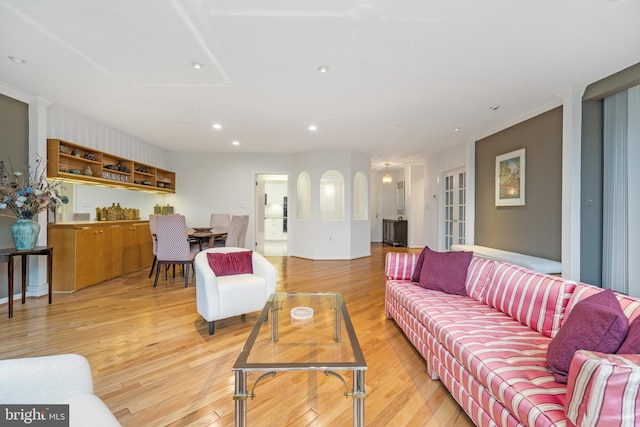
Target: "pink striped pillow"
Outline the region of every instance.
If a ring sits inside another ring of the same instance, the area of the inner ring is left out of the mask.
[[[578,350],[572,360],[568,376],[566,416],[575,425],[612,426],[635,426],[640,425],[640,355],[610,355],[602,353],[583,350]]]
[[[387,252],[385,259],[385,275],[388,280],[411,280],[412,274],[416,266],[416,261],[417,257],[415,253]]]
[[[558,331],[564,310],[568,300],[565,296],[570,294],[575,286],[573,282],[565,281],[558,277],[535,272],[512,264],[496,261],[491,279],[485,286],[479,300],[507,314],[516,320],[549,337],[553,338]]]

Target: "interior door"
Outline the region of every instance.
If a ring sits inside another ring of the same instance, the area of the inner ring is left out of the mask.
[[[452,244],[464,244],[466,240],[466,173],[463,168],[444,173],[444,249],[449,250]]]
[[[256,199],[255,203],[256,207],[255,226],[256,234],[255,251],[261,254],[264,254],[265,228],[265,209],[266,201],[265,182],[263,176],[256,176],[255,185],[256,183],[255,192]]]

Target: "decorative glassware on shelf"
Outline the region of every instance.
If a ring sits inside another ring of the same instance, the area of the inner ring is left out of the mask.
[[[119,203],[113,203],[111,207],[96,208],[96,221],[107,221],[130,220],[136,220],[140,219],[139,209],[133,208],[122,208]]]
[[[159,214],[164,215],[173,214],[173,207],[168,204],[165,206],[161,206],[157,204],[154,207],[154,214]]]

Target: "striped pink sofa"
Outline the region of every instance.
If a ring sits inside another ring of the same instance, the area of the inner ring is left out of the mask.
[[[640,355],[609,355],[581,350],[573,357],[567,385],[555,382],[546,360],[547,346],[561,326],[563,320],[577,302],[602,289],[589,285],[576,283],[507,263],[476,257],[470,262],[466,282],[467,296],[452,295],[419,287],[411,278],[418,256],[414,254],[390,252],[386,257],[385,273],[386,277],[385,315],[395,321],[426,361],[428,373],[432,379],[440,379],[477,426],[613,426],[640,425]],[[640,300],[619,295],[622,307],[630,321],[640,314]],[[617,373],[614,382],[608,374],[613,371]]]

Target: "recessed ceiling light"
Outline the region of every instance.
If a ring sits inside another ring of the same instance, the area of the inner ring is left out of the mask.
[[[9,59],[14,62],[18,64],[23,64],[27,62],[23,59],[15,56],[8,56]]]
[[[237,141],[233,141],[232,144],[232,145],[237,146],[241,145],[240,144],[240,142],[236,140]]]
[[[329,71],[329,67],[327,66],[319,66],[318,69],[319,72],[322,73],[327,73]]]
[[[454,130],[452,131],[458,132],[462,129],[460,127],[456,127],[452,129]]]
[[[203,64],[199,62],[192,62],[192,64],[191,64],[194,69],[201,69],[203,68]]]
[[[490,106],[489,109],[493,111],[498,110],[500,107],[500,105],[493,105],[495,106]]]
[[[215,123],[212,125],[213,129],[219,130],[222,129],[222,125],[218,123]]]
[[[314,132],[318,130],[316,129],[318,129],[316,125],[309,125],[308,128],[308,130]]]

